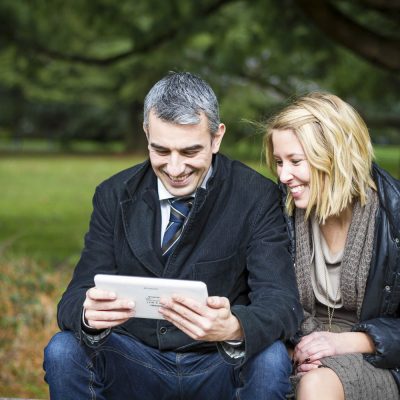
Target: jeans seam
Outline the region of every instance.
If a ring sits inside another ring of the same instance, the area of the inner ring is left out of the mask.
[[[237,400],[240,400],[241,396],[240,395],[241,389],[244,385],[244,381],[242,372],[241,371],[241,367],[240,369],[237,373],[238,386],[235,392],[235,396]],[[235,377],[233,377],[234,381],[236,380]],[[234,371],[234,375],[235,373],[237,371]]]
[[[93,384],[95,375],[93,371],[93,365],[92,363],[88,363],[86,366],[87,370],[88,368],[90,378],[89,379],[89,384],[88,386],[89,392],[91,395],[91,399],[94,400],[96,399],[96,394],[94,390]]]

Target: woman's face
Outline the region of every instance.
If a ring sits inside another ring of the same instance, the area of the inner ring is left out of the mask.
[[[277,172],[280,181],[286,185],[292,196],[296,207],[303,209],[307,208],[310,196],[310,169],[302,146],[295,133],[291,130],[273,130],[272,136],[273,154],[276,161]]]

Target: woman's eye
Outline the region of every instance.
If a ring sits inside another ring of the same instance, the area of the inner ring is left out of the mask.
[[[280,160],[275,160],[277,166],[281,166],[282,165],[282,161]]]
[[[300,160],[292,160],[292,164],[296,166],[297,165],[302,161]]]

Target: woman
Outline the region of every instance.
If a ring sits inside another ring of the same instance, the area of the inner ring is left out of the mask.
[[[300,98],[269,121],[266,134],[267,162],[281,182],[284,193],[298,286],[305,315],[298,337],[294,342],[293,357],[297,399],[364,399],[400,399],[400,182],[372,163],[373,151],[366,125],[354,109],[335,95],[313,93]]]

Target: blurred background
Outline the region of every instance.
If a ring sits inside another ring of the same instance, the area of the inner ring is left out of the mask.
[[[146,143],[142,128],[142,110],[144,97],[152,85],[169,71],[191,71],[209,82],[219,98],[221,119],[228,126],[221,152],[240,159],[267,176],[262,149],[263,132],[255,122],[263,122],[293,96],[314,90],[330,91],[340,96],[358,110],[369,126],[378,163],[399,179],[400,172],[400,0],[118,0],[0,0],[0,185],[1,189],[0,204],[0,396],[48,398],[41,365],[43,347],[57,330],[55,315],[57,302],[69,279],[81,249],[91,210],[91,199],[95,186],[103,179],[146,158]]]

